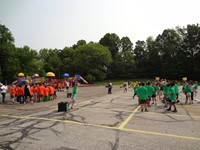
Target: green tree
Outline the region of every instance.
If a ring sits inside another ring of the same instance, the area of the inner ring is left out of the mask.
[[[53,72],[57,75],[55,76],[60,79],[61,75],[61,70],[62,62],[60,58],[60,56],[61,50],[53,49],[55,50],[49,49],[50,50],[46,49],[41,49],[39,52],[39,57],[42,61],[44,66],[43,68],[45,72]]]
[[[129,38],[127,37],[123,37],[120,42],[121,44],[121,50],[125,52],[126,51],[134,52],[133,51],[133,44]]]
[[[136,76],[140,78],[144,77],[148,77],[147,70],[149,69],[147,69],[149,65],[148,64],[148,53],[146,49],[147,49],[147,45],[145,41],[137,41],[134,49],[134,56],[136,67],[137,73],[136,71]]]
[[[75,75],[76,73],[76,71],[73,66],[73,63],[72,63],[75,58],[76,58],[75,55],[75,50],[72,48],[66,47],[61,51],[60,56],[60,58],[62,62],[61,65],[61,75],[64,73],[70,73],[70,75]]]
[[[24,72],[25,74],[30,76],[34,74],[34,73],[38,73],[42,71],[38,71],[43,68],[40,67],[42,67],[39,62],[38,58],[38,54],[36,50],[33,50],[28,47],[29,46],[25,46],[22,48],[17,48],[17,53],[16,57],[18,58],[20,67],[20,72]],[[39,64],[40,66],[38,66]]]
[[[119,51],[120,49],[120,38],[114,33],[106,33],[108,34],[104,35],[104,37],[100,39],[99,43],[104,46],[108,47],[108,48],[111,53],[113,59]]]
[[[177,64],[177,57],[176,57],[178,53],[178,49],[180,48],[181,38],[177,32],[173,29],[165,29],[162,34],[157,36],[156,40],[155,41],[155,48],[158,53],[159,53],[160,59],[162,63],[160,66],[161,70],[160,71],[161,76],[166,78],[175,79],[178,77]]]
[[[113,68],[112,70],[113,78],[118,78],[118,79],[122,78],[126,79],[127,78],[131,78],[135,77],[136,66],[135,63],[134,57],[131,51],[121,51],[123,52],[118,52],[118,53],[113,61],[115,61],[112,64],[112,68]]]
[[[14,36],[13,38],[12,34],[6,26],[0,24],[0,80],[4,82],[7,81],[8,83],[13,81],[15,78],[16,72],[17,72],[19,68],[19,64],[18,60],[15,55],[16,55],[16,49],[14,45]]]
[[[80,46],[75,50],[74,55],[74,60],[71,62],[73,67],[74,72],[75,72],[82,75],[83,76],[88,76],[91,78],[95,77],[95,80],[100,80],[105,79],[107,71],[107,67],[109,66],[112,61],[111,55],[108,49],[108,48],[96,43],[90,43],[92,44],[87,44]]]
[[[86,44],[86,41],[82,39],[82,40],[77,41],[77,44],[75,44],[71,47],[74,49],[76,49],[78,47]]]
[[[182,37],[182,41],[181,46],[179,50],[179,56],[178,58],[180,62],[181,60],[181,68],[179,68],[183,70],[182,76],[186,76],[191,79],[193,78],[198,79],[199,77],[200,69],[199,65],[200,67],[200,28],[198,24],[196,25],[192,24],[194,25],[187,25],[187,27],[181,28],[177,28],[177,29],[179,33]]]

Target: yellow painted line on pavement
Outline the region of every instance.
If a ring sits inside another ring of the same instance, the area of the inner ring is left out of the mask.
[[[127,118],[118,128],[121,129],[123,129],[130,120],[138,110],[140,107],[139,105]]]
[[[95,124],[83,123],[74,121],[66,120],[62,120],[50,118],[40,118],[28,116],[22,116],[6,115],[0,115],[0,116],[12,118],[16,118],[19,119],[17,118],[26,119],[39,120],[52,121],[59,122],[70,123],[74,124],[90,126],[95,127],[110,129],[118,130],[123,131],[131,132],[135,133],[139,133],[153,135],[163,136],[170,137],[179,138],[183,139],[196,140],[200,141],[200,138],[192,137],[188,136],[184,136],[172,134],[168,134],[156,132],[147,131],[141,130],[137,130],[125,128],[120,128],[108,126]],[[139,108],[137,107],[134,111]]]
[[[50,118],[42,118],[38,117],[26,116],[22,116],[8,115],[0,115],[4,117],[17,118],[18,120],[18,118],[22,119],[26,119],[39,120],[51,121],[62,122],[70,123],[79,124],[84,124],[79,122],[67,120],[62,120]]]
[[[141,130],[137,130],[124,128],[120,130],[126,131],[140,133],[154,135],[164,136],[171,137],[179,138],[184,139],[196,140],[200,141],[200,138],[185,136],[178,135],[172,134],[168,134],[156,132],[145,131]]]

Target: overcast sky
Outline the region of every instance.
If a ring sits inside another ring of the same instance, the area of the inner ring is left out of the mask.
[[[145,40],[149,36],[153,36],[154,38],[159,34],[161,34],[164,29],[175,28],[176,26],[185,27],[189,24],[195,24],[200,23],[200,0],[0,0],[0,24],[3,24],[7,26],[15,38],[15,45],[18,47],[22,47],[26,45],[33,49],[39,50],[42,48],[52,48],[62,49],[67,46],[69,47],[76,43],[79,40],[83,39],[87,42],[93,41],[97,42],[107,33],[116,33],[120,38],[128,36],[134,44],[138,40]]]

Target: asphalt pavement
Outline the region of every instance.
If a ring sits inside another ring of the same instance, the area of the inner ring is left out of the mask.
[[[133,99],[133,94],[132,89],[129,89],[127,93],[123,93],[123,89],[118,88],[114,89],[112,94],[107,94],[105,87],[102,86],[86,87],[79,88],[79,95],[74,109],[70,109],[66,112],[57,112],[57,101],[68,101],[63,93],[59,93],[59,100],[52,102],[47,102],[43,104],[34,104],[34,106],[27,104],[27,106],[14,104],[0,104],[0,149],[6,149],[10,150],[14,149],[19,150],[91,150],[167,150],[200,150],[200,105],[195,100],[193,105],[184,104],[185,101],[183,93],[180,93],[180,102],[177,106],[178,112],[176,113],[170,112],[163,108],[163,103],[159,100],[157,105],[152,105],[148,108],[149,112],[141,112],[138,103],[137,98]],[[199,97],[194,98],[199,99]]]

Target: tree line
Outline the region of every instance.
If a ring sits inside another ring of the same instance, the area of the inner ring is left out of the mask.
[[[58,79],[62,78],[62,74],[66,72],[72,75],[81,74],[85,79],[91,83],[107,79],[117,79],[150,78],[154,78],[156,75],[162,78],[175,79],[180,79],[185,76],[191,79],[200,79],[200,28],[198,24],[187,25],[187,27],[177,27],[173,29],[166,29],[154,39],[153,37],[147,37],[146,41],[137,40],[134,46],[129,37],[124,37],[120,38],[116,33],[107,33],[97,42],[90,42],[88,43],[84,40],[80,40],[75,44],[70,47],[65,47],[62,49],[42,49],[37,51],[27,46],[21,47],[16,47],[14,43],[14,38],[8,28],[4,25],[0,24],[0,81],[2,82],[7,81],[8,83],[17,79],[17,74],[20,72],[30,75],[37,73],[41,76],[45,76],[46,72],[50,71],[55,73]]]

